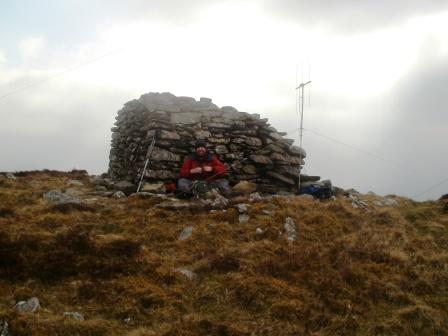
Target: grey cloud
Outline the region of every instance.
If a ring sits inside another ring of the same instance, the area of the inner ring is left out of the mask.
[[[448,75],[448,60],[444,58],[434,60],[428,59],[421,62],[419,67],[402,79],[396,87],[394,102],[394,107],[399,115],[401,120],[413,124],[418,123],[419,129],[424,126],[431,127],[435,127],[443,123],[448,127],[448,105],[447,101]]]
[[[122,107],[123,103],[133,98],[136,94],[108,89],[99,89],[85,88],[71,85],[61,88],[59,83],[55,82],[35,89],[22,92],[4,99],[0,100],[0,117],[2,121],[0,125],[0,171],[9,171],[43,169],[50,169],[69,170],[74,168],[85,169],[92,173],[101,173],[107,170],[110,141],[111,134],[110,129],[113,125],[117,111]],[[45,102],[39,100],[46,96]]]
[[[417,194],[444,178],[448,177],[447,169],[448,165],[448,142],[446,138],[448,126],[448,104],[446,99],[448,83],[448,61],[444,55],[440,53],[430,43],[423,46],[420,59],[416,67],[401,79],[389,95],[389,109],[391,116],[385,136],[394,140],[389,146],[383,139],[383,147],[389,149],[390,155],[394,155],[398,159],[419,172],[412,183],[418,187],[408,189],[418,190],[413,194]],[[418,199],[437,198],[448,191],[448,185],[446,182]]]
[[[293,21],[302,26],[326,26],[334,30],[348,33],[380,28],[419,15],[433,14],[441,11],[448,10],[448,3],[444,0],[431,0],[427,1],[415,0],[397,0],[393,1],[385,0],[343,0],[339,1],[327,0],[316,1],[296,0],[285,0],[281,1],[269,0],[263,0],[263,6],[266,10],[286,19]]]

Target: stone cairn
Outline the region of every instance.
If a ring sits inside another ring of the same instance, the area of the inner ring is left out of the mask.
[[[150,93],[142,95],[139,99],[127,102],[117,115],[115,125],[112,129],[112,142],[110,154],[109,175],[113,180],[125,180],[137,183],[143,170],[149,146],[154,135],[156,140],[144,178],[147,183],[154,185],[176,182],[179,176],[179,171],[185,156],[191,154],[196,139],[206,139],[210,150],[227,166],[229,173],[229,181],[233,185],[241,181],[249,181],[255,183],[259,192],[274,193],[281,191],[296,191],[299,174],[306,153],[303,149],[292,145],[294,140],[285,138],[286,133],[279,132],[268,123],[268,119],[261,119],[259,115],[240,112],[230,106],[218,107],[208,98],[202,98],[198,101],[189,97],[177,97],[169,93]]]

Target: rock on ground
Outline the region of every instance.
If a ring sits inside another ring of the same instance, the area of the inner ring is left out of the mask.
[[[75,320],[80,321],[84,321],[85,319],[83,315],[83,314],[76,312],[64,312],[63,315],[65,317],[69,317],[74,319]]]
[[[62,190],[54,189],[56,190],[51,190],[43,194],[44,199],[51,203],[56,204],[76,203],[80,203],[80,202],[79,198],[73,195],[74,193],[68,190],[65,192],[60,191]]]
[[[294,241],[297,239],[297,235],[296,230],[295,223],[293,219],[289,217],[288,216],[285,220],[284,224],[284,228],[286,235],[288,241]]]
[[[191,226],[186,226],[179,235],[178,240],[184,240],[188,238],[192,235],[194,228]]]
[[[40,307],[40,304],[38,298],[34,297],[33,297],[25,301],[19,301],[15,306],[16,310],[20,311],[21,312],[29,312],[33,313],[37,311]]]

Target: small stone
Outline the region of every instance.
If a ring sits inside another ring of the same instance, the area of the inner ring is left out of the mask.
[[[77,180],[68,180],[67,183],[67,185],[72,186],[82,186],[85,184],[81,181]]]
[[[250,194],[256,191],[257,187],[258,186],[254,183],[247,181],[242,181],[238,183],[232,188],[234,192],[239,193],[246,194]]]
[[[287,217],[285,220],[284,224],[284,228],[287,238],[288,241],[295,241],[297,237],[296,231],[295,224],[294,220],[290,217]]]
[[[257,174],[257,170],[255,166],[253,165],[244,165],[241,170],[245,173],[250,175],[254,175]]]
[[[169,140],[180,140],[181,138],[179,134],[175,132],[163,130],[161,130],[160,135],[160,139]]]
[[[245,223],[249,221],[250,217],[249,215],[245,214],[240,214],[238,219],[239,221],[239,223]]]
[[[219,209],[225,208],[228,204],[229,203],[229,199],[228,199],[223,196],[215,189],[213,189],[212,192],[212,197],[215,198],[211,201],[210,205],[212,208]]]
[[[10,332],[9,331],[9,327],[8,323],[6,319],[2,320],[4,321],[0,320],[0,336],[11,336]]]
[[[16,176],[13,174],[9,172],[5,174],[6,178],[9,179],[16,180]]]
[[[180,155],[176,154],[173,153],[169,151],[158,147],[154,147],[154,148],[151,155],[151,161],[170,161],[179,162],[182,160],[181,159]]]
[[[97,176],[90,179],[90,181],[91,183],[96,186],[100,186],[109,187],[113,186],[113,182],[111,179],[107,178],[102,178]]]
[[[261,228],[257,228],[255,232],[257,234],[255,235],[259,235],[263,234],[263,230]]]
[[[113,198],[118,199],[125,198],[126,196],[126,194],[125,193],[121,191],[119,191],[115,192],[112,196]]]
[[[226,113],[237,113],[238,111],[237,109],[231,106],[223,106],[222,108],[221,106],[221,111],[222,111]]]
[[[211,137],[212,136],[210,132],[208,131],[203,130],[199,130],[195,132],[195,138],[198,139],[207,139]]]
[[[211,98],[201,97],[200,98],[200,102],[207,103],[212,103],[212,99]]]
[[[244,203],[239,203],[241,204],[236,204],[235,206],[238,210],[240,214],[246,213],[248,210],[248,205]]]
[[[193,280],[195,277],[196,279],[196,274],[193,272],[187,269],[181,268],[176,268],[175,271],[187,277],[188,279]]]
[[[245,143],[250,146],[252,146],[261,147],[263,143],[262,142],[259,138],[251,137],[249,137],[245,139]]]
[[[194,228],[191,226],[186,226],[179,235],[178,238],[178,240],[184,240],[188,238],[192,235]]]
[[[393,206],[398,204],[397,200],[391,198],[387,198],[383,200],[383,203],[387,206]]]
[[[105,186],[101,185],[96,185],[98,186],[95,186],[94,190],[99,191],[107,191],[107,188]]]
[[[262,210],[262,213],[265,215],[270,215],[273,213],[271,211],[267,210]]]
[[[165,187],[164,183],[143,183],[142,188],[141,186],[140,192],[159,193],[165,193]]]
[[[264,165],[271,165],[273,164],[272,160],[268,157],[261,155],[250,155],[249,157],[253,162]]]
[[[215,147],[215,152],[220,155],[225,154],[227,154],[229,152],[226,146],[224,145],[219,145]]]
[[[43,198],[47,201],[54,204],[78,203],[80,203],[80,200],[75,196],[73,196],[73,193],[68,190],[66,190],[70,192],[62,192],[61,190],[55,189],[56,190],[51,190],[43,194]]]
[[[38,298],[34,297],[33,297],[25,301],[21,301],[17,303],[16,302],[15,309],[21,312],[28,312],[33,313],[37,311],[40,307],[39,301]]]
[[[252,202],[257,202],[262,201],[262,199],[261,195],[257,192],[250,194],[249,197],[249,202],[254,203]]]
[[[80,313],[76,312],[64,312],[63,315],[65,317],[69,317],[74,319],[78,321],[83,321],[85,320],[84,316]]]

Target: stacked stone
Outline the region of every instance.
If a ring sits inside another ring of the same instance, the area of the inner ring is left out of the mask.
[[[228,106],[220,108],[207,98],[202,98],[198,101],[189,97],[177,97],[169,93],[148,93],[135,100],[128,102],[118,113],[115,125],[112,129],[112,147],[110,153],[109,175],[116,180],[136,181],[143,169],[152,138],[156,139],[145,176],[147,182],[162,183],[175,182],[179,175],[179,171],[185,156],[192,153],[195,139],[205,139],[209,146],[209,150],[219,157],[226,165],[230,173],[229,179],[232,184],[245,180],[256,183],[261,192],[277,192],[281,190],[296,190],[301,167],[306,154],[304,150],[292,145],[294,140],[285,138],[286,133],[279,132],[269,124],[267,119],[261,119],[259,115],[239,112],[235,108]]]

